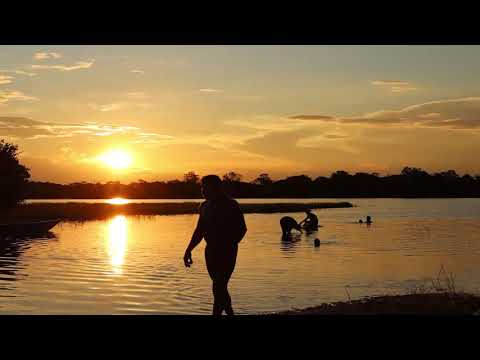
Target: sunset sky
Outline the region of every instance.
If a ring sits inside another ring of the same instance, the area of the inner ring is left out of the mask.
[[[397,173],[405,166],[421,167],[429,171],[455,169],[460,173],[480,174],[480,131],[480,46],[0,46],[0,138],[19,144],[22,162],[30,168],[33,180],[67,183],[78,181],[105,181],[168,180],[180,177],[190,169],[201,175],[236,171],[249,180],[266,171],[274,178],[303,174],[312,176],[327,175],[336,170],[378,172],[382,174]]]

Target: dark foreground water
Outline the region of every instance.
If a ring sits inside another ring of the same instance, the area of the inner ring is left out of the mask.
[[[236,270],[230,283],[230,290],[238,313],[251,314],[296,308],[369,295],[401,293],[435,279],[442,265],[455,276],[457,289],[480,293],[480,199],[345,199],[359,206],[355,208],[316,210],[323,227],[317,233],[295,237],[293,242],[282,242],[278,221],[283,214],[246,214],[248,234],[241,243]],[[197,219],[196,215],[133,217],[118,216],[107,221],[89,221],[82,224],[65,222],[59,225],[45,238],[0,242],[0,314],[209,314],[211,306],[210,284],[203,258],[203,242],[193,253],[194,266],[187,270],[183,265],[183,253]],[[370,214],[375,222],[372,226],[360,225],[355,221]],[[317,236],[321,241],[320,247],[314,248],[313,241]],[[303,213],[287,214],[301,220]]]

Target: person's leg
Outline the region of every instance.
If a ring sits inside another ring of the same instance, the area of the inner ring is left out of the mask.
[[[212,316],[219,316],[223,313],[223,308],[219,299],[218,271],[218,264],[214,261],[215,257],[212,250],[207,246],[205,249],[205,257],[207,270],[210,277],[212,281],[212,289],[213,299]]]
[[[223,292],[224,298],[224,308],[228,316],[234,316],[234,311],[232,305],[232,300],[230,295],[228,291],[228,283],[235,268],[237,255],[238,251],[238,245],[236,245],[230,250],[232,251],[227,252],[226,263],[223,286],[224,294]]]
[[[212,291],[214,298],[214,302],[212,312],[212,316],[220,316],[224,309],[229,316],[234,314],[230,295],[228,291],[228,282],[233,272],[235,266],[237,253],[237,245],[233,248],[219,249],[206,249],[205,254],[207,269],[212,280]]]
[[[224,309],[223,300],[222,302],[221,286],[217,280],[213,280],[212,288],[212,292],[214,297],[214,301],[212,311],[212,316],[221,316]]]
[[[228,291],[228,284],[227,282],[226,288],[225,301],[226,299],[225,307],[225,311],[227,315],[232,316],[234,315],[234,310],[233,310],[231,297]]]

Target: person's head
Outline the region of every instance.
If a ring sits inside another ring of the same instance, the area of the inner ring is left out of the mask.
[[[367,216],[366,219],[367,222],[371,222],[371,217],[369,216]]]
[[[202,193],[206,200],[207,199],[211,199],[223,194],[222,180],[216,175],[209,175],[205,176],[201,179]]]
[[[308,209],[304,212],[308,215],[311,214],[311,210],[309,209]]]

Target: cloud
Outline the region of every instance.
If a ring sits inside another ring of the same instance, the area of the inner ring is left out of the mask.
[[[409,82],[396,80],[374,80],[369,82],[373,85],[377,85],[384,86],[382,85],[393,86],[408,86],[409,84]]]
[[[207,93],[215,93],[222,92],[222,90],[211,88],[203,88],[199,89],[200,92]]]
[[[142,76],[145,72],[142,70],[136,69],[134,69],[129,72],[137,74],[142,74]]]
[[[120,126],[90,122],[70,124],[64,124],[43,122],[21,117],[0,117],[0,135],[5,136],[13,136],[29,140],[35,140],[49,138],[68,138],[76,136],[106,137],[114,135],[125,135],[129,137],[131,141],[137,140],[141,142],[145,142],[152,140],[158,141],[173,138],[167,135],[151,132],[147,132],[135,126]]]
[[[37,60],[58,59],[63,57],[62,56],[60,53],[52,52],[39,52],[34,54],[34,59]]]
[[[39,100],[35,97],[26,95],[23,92],[19,91],[12,90],[8,90],[6,91],[0,91],[0,105],[8,102],[13,100],[24,101],[32,101]]]
[[[410,83],[406,81],[394,80],[373,80],[369,83],[375,86],[381,86],[379,87],[389,88],[391,92],[396,93],[401,93],[418,90],[417,89],[416,87],[415,87]]]
[[[111,103],[109,104],[89,104],[90,108],[91,108],[94,110],[103,112],[107,112],[119,110],[123,107],[123,105],[119,103]]]
[[[12,76],[5,75],[1,75],[0,73],[0,85],[7,84],[11,83],[13,78]]]
[[[94,62],[94,60],[90,60],[92,61],[80,61],[76,62],[72,65],[68,66],[69,65],[35,65],[37,64],[31,65],[32,70],[33,69],[40,69],[66,71],[71,71],[81,69],[87,69],[93,66]]]
[[[293,116],[289,117],[290,119],[303,120],[331,120],[334,118],[330,116],[320,115],[295,115],[297,116]]]
[[[399,126],[438,127],[452,129],[480,129],[480,97],[468,97],[463,98],[433,101],[409,106],[400,110],[383,110],[352,117],[333,117],[313,115],[300,115],[291,118],[308,117],[316,118],[321,121],[332,121],[341,124],[356,124],[372,126]]]
[[[143,133],[138,133],[136,138],[130,142],[134,144],[152,144],[152,145],[164,143],[165,141],[172,140],[175,138],[172,136],[162,134],[154,133],[145,133],[141,132]]]
[[[153,106],[149,103],[142,103],[122,102],[118,102],[116,103],[101,104],[91,103],[87,105],[93,110],[96,111],[105,112],[109,112],[122,110],[129,109],[147,109]]]
[[[36,73],[29,72],[21,70],[0,70],[0,73],[13,73],[13,74],[29,76],[31,77],[36,76]]]

